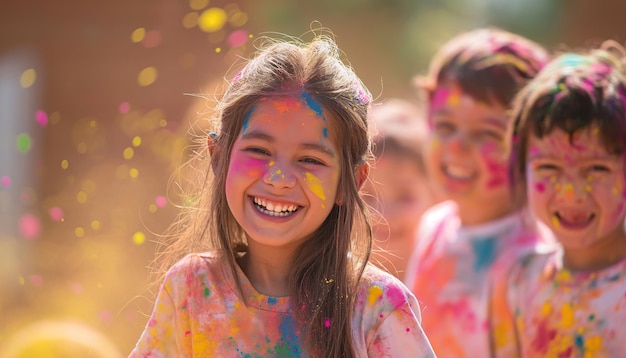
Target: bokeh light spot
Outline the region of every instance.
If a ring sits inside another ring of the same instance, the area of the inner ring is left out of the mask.
[[[123,153],[123,157],[127,160],[128,160],[132,159],[134,155],[134,151],[133,148],[129,147],[128,147],[124,149]]]
[[[48,123],[48,116],[46,112],[42,110],[38,110],[35,114],[36,120],[39,125],[43,127],[47,125]]]
[[[155,204],[160,208],[162,208],[166,206],[167,204],[167,199],[163,196],[157,196],[155,199]]]
[[[219,47],[218,46],[215,50],[216,53],[220,53],[221,52],[221,48]]]
[[[199,18],[199,14],[196,12],[191,12],[184,15],[182,23],[184,28],[190,29],[198,25]]]
[[[134,179],[136,179],[139,175],[139,171],[135,168],[131,168],[129,172],[130,177]]]
[[[238,47],[243,45],[247,42],[249,38],[248,36],[248,32],[244,30],[238,30],[233,32],[228,36],[227,40],[228,44],[232,47]]]
[[[95,120],[91,120],[89,123],[89,127],[92,128],[96,128],[97,124],[97,123]]]
[[[157,77],[157,71],[154,67],[150,66],[149,66],[140,71],[140,72],[137,79],[140,86],[148,86],[155,82],[155,81]]]
[[[17,148],[20,152],[25,153],[29,151],[31,149],[32,143],[31,137],[28,134],[24,133],[20,133],[17,137],[16,142]]]
[[[157,30],[151,30],[147,32],[142,44],[145,48],[152,48],[156,47],[161,43],[162,37],[161,32]]]
[[[76,227],[74,231],[75,236],[81,238],[79,237],[83,237],[85,234],[85,229],[79,226],[80,227]]]
[[[61,161],[61,168],[65,170],[66,169],[68,169],[69,165],[69,164],[68,160],[65,160],[65,159]]]
[[[123,102],[119,105],[118,109],[121,114],[125,114],[129,112],[130,108],[130,104],[127,102]]]
[[[25,214],[19,218],[19,231],[21,236],[26,239],[31,240],[37,238],[41,233],[41,224],[38,217],[32,214]]]
[[[3,187],[7,188],[11,186],[11,180],[9,176],[2,176],[0,180],[1,183]]]
[[[132,239],[135,245],[142,245],[145,241],[145,234],[142,232],[135,232],[133,235]]]
[[[78,143],[77,148],[78,153],[83,154],[85,154],[87,151],[87,144],[84,142],[80,142],[82,143]]]
[[[149,212],[151,213],[155,213],[157,210],[157,206],[154,204],[150,204],[148,208]]]
[[[214,7],[208,9],[201,14],[198,20],[198,24],[201,30],[207,32],[214,32],[219,30],[223,27],[227,20],[227,16],[225,11],[223,9]]]
[[[44,280],[43,279],[40,275],[30,275],[29,278],[30,283],[35,286],[40,286],[42,285]]]
[[[82,204],[84,204],[87,200],[88,198],[87,193],[83,192],[85,191],[81,191],[77,193],[77,201]]]
[[[134,30],[131,36],[131,39],[133,43],[137,43],[141,42],[144,38],[146,34],[146,32],[144,28],[141,27]]]
[[[99,230],[100,226],[100,222],[97,220],[92,220],[91,224],[91,228],[94,230]]]
[[[63,211],[61,208],[57,207],[53,207],[49,209],[49,214],[50,218],[54,221],[61,221],[63,218]]]
[[[194,10],[200,10],[204,8],[209,5],[209,0],[190,0],[189,3],[190,8]]]
[[[58,112],[53,112],[49,117],[49,122],[52,124],[58,124],[60,121],[60,113]]]
[[[36,78],[36,71],[33,69],[26,69],[21,75],[20,79],[20,83],[23,88],[28,88],[32,86],[35,82]]]
[[[132,140],[132,144],[134,147],[138,147],[140,146],[142,142],[142,138],[138,136],[134,136]]]
[[[165,119],[161,119],[159,122],[160,127],[166,127],[167,125],[167,121]]]
[[[245,12],[239,11],[235,11],[230,17],[229,21],[232,26],[236,27],[240,27],[246,24],[248,20],[248,16]]]
[[[18,279],[18,281],[19,285],[23,286],[25,284],[25,280],[23,276],[19,276]]]

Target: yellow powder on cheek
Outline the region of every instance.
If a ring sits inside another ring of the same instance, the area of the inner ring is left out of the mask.
[[[309,172],[305,172],[305,180],[310,190],[318,197],[323,200],[326,200],[326,198],[322,184],[320,179],[315,176]]]

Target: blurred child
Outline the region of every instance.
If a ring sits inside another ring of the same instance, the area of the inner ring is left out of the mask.
[[[622,47],[612,42],[606,42],[602,48],[583,54],[572,53],[561,55],[544,69],[520,94],[515,106],[514,173],[525,185],[529,206],[537,217],[550,228],[562,246],[562,250],[529,256],[515,269],[509,289],[509,300],[515,321],[516,343],[499,347],[506,352],[502,357],[626,357],[626,234],[623,227],[626,214],[626,53]]]
[[[413,249],[420,218],[424,211],[434,203],[434,195],[425,170],[423,154],[426,132],[425,119],[418,107],[406,100],[396,98],[372,106],[368,116],[369,123],[372,128],[374,160],[371,166],[369,179],[365,184],[363,192],[365,201],[381,216],[374,219],[374,248],[372,252],[372,261],[379,264],[397,277],[403,280],[408,258]]]
[[[511,122],[509,112],[513,97],[543,66],[548,58],[546,51],[539,45],[523,37],[498,29],[489,28],[471,31],[453,38],[440,49],[432,60],[428,76],[419,80],[418,85],[427,92],[429,133],[428,148],[426,152],[428,171],[434,183],[448,200],[434,206],[422,216],[416,247],[410,260],[405,281],[423,305],[423,326],[438,357],[488,357],[491,351],[490,332],[490,294],[493,281],[507,270],[507,264],[523,253],[534,249],[539,240],[535,223],[511,195],[512,188],[508,179],[508,149],[506,135]]]
[[[310,45],[278,41],[263,48],[233,80],[218,107],[218,132],[208,136],[192,165],[200,176],[189,202],[196,204],[181,213],[178,241],[166,251],[166,256],[175,253],[188,254],[167,272],[152,315],[131,357],[159,356],[235,357],[433,357],[433,352],[420,325],[420,310],[415,298],[398,279],[368,264],[372,235],[367,209],[359,194],[359,187],[367,179],[370,147],[366,118],[371,96],[354,72],[340,60],[338,48],[331,39],[319,35]]]

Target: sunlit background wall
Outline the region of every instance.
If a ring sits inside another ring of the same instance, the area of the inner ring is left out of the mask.
[[[441,43],[461,31],[484,26],[498,26],[532,38],[551,49],[594,45],[607,38],[626,41],[626,2],[605,0],[325,0],[309,1],[271,0],[228,1],[220,0],[115,0],[103,1],[66,0],[0,1],[0,357],[96,356],[109,357],[126,356],[138,338],[153,304],[154,290],[149,290],[149,265],[154,256],[156,238],[177,214],[171,175],[187,156],[191,130],[210,114],[210,106],[194,93],[211,96],[223,87],[225,75],[237,57],[250,55],[258,38],[271,32],[297,36],[322,27],[330,28],[348,59],[378,100],[397,96],[413,100],[412,77],[425,71],[429,58]]]

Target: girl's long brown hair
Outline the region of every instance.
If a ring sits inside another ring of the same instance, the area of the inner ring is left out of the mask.
[[[313,97],[331,114],[328,119],[335,134],[334,139],[340,153],[341,170],[338,189],[341,205],[335,205],[324,222],[298,250],[293,260],[294,266],[290,275],[293,309],[303,328],[303,338],[307,352],[312,356],[329,357],[354,357],[351,333],[351,320],[357,285],[369,257],[372,241],[372,235],[367,209],[358,192],[356,173],[358,167],[364,164],[371,154],[366,118],[372,96],[350,67],[342,62],[340,52],[332,38],[319,34],[312,42],[305,44],[293,39],[286,41],[269,40],[233,79],[217,106],[214,120],[217,137],[213,140],[204,136],[195,155],[188,164],[193,177],[187,183],[197,187],[188,193],[178,219],[167,234],[168,241],[157,257],[161,273],[187,253],[217,249],[225,254],[234,277],[238,278],[236,258],[247,250],[245,234],[231,213],[227,202],[224,188],[233,144],[242,129],[245,116],[261,98],[287,95],[296,89]],[[215,143],[212,158],[207,148],[207,139]]]

